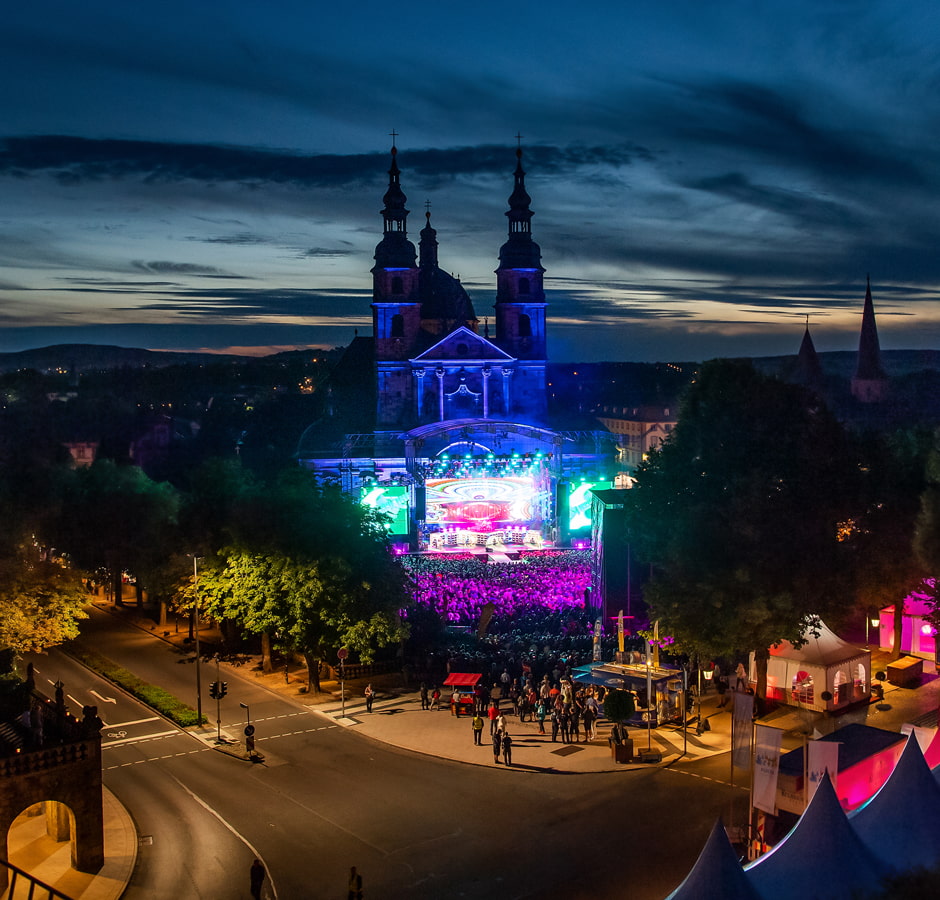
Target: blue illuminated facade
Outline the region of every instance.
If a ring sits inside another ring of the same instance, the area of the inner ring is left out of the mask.
[[[314,443],[327,428],[317,422],[306,431],[299,451],[300,463],[370,499],[379,498],[376,488],[389,488],[399,503],[402,487],[409,491],[407,533],[399,508],[391,525],[398,549],[436,549],[567,544],[573,536],[568,523],[570,483],[596,478],[609,465],[613,443],[605,446],[604,433],[556,430],[547,424],[547,381],[546,305],[540,247],[532,238],[530,199],[518,148],[513,188],[508,201],[508,235],[499,252],[492,331],[481,324],[473,303],[460,281],[439,267],[437,234],[427,211],[417,247],[408,239],[406,197],[402,189],[396,150],[393,146],[382,215],[383,232],[374,254],[372,303],[373,337],[369,343],[375,374],[374,431],[345,435],[330,454],[324,445],[311,453]]]

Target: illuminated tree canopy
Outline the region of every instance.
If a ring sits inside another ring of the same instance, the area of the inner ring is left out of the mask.
[[[79,620],[87,617],[84,607],[87,601],[80,577],[75,573],[52,562],[27,560],[20,556],[8,556],[0,561],[0,646],[12,649],[16,655],[47,649],[77,636]]]
[[[404,632],[397,612],[406,604],[404,572],[388,551],[385,532],[376,516],[335,487],[321,485],[305,472],[290,470],[274,484],[247,490],[234,509],[231,527],[232,543],[204,562],[199,574],[198,592],[201,606],[210,616],[234,620],[246,631],[269,635],[305,655],[313,688],[319,691],[318,662],[340,646],[346,646],[364,661],[370,661],[376,648],[400,639]]]

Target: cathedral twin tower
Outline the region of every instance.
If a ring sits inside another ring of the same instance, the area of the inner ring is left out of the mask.
[[[420,425],[465,419],[493,419],[538,424],[545,414],[546,310],[540,247],[532,240],[530,198],[526,191],[521,149],[517,150],[517,162],[508,212],[508,239],[500,248],[495,309],[495,336],[478,334],[479,322],[470,297],[459,281],[439,267],[437,237],[427,212],[425,228],[421,229],[418,252],[407,236],[407,211],[397,163],[397,150],[393,147],[383,211],[383,236],[375,251],[372,304],[378,396],[376,428],[407,430]]]

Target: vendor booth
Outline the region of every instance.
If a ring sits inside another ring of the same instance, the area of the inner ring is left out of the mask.
[[[929,601],[929,597],[924,591],[914,591],[903,600],[903,608],[901,634],[901,652],[933,661],[936,656],[936,629],[926,618],[933,610],[933,604]],[[893,651],[895,606],[891,605],[879,611],[879,645],[882,650]]]
[[[452,709],[453,715],[471,715],[474,707],[475,688],[483,677],[481,673],[450,673],[443,682],[445,688],[449,687],[456,698],[456,705]],[[450,698],[445,694],[445,699],[450,703]]]
[[[580,684],[591,684],[603,686],[607,689],[625,689],[634,693],[636,701],[636,711],[633,718],[626,723],[632,727],[646,727],[651,723],[652,727],[671,722],[681,722],[683,713],[683,683],[681,671],[653,666],[605,663],[597,665],[580,667],[573,670],[574,681]],[[652,702],[647,702],[648,684]]]
[[[767,697],[791,705],[821,711],[831,711],[843,708],[860,701],[867,701],[871,692],[871,663],[870,652],[847,643],[831,631],[823,622],[804,633],[805,643],[798,649],[787,640],[771,648],[767,668]],[[750,653],[750,682],[756,682],[756,667],[754,654]],[[831,699],[822,698],[827,691]]]

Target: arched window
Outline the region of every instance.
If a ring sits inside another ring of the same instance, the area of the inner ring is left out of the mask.
[[[526,294],[526,295],[530,293],[530,283],[528,278],[523,277],[519,279],[518,285],[518,289],[520,294]]]
[[[403,281],[400,276],[396,276],[392,278],[391,289],[392,294],[397,294],[399,295],[403,293]]]
[[[532,335],[531,321],[529,316],[522,313],[519,317],[518,333],[520,337],[531,337]]]
[[[392,317],[391,324],[391,331],[390,336],[394,338],[399,338],[404,337],[404,319],[401,314],[397,314]]]

